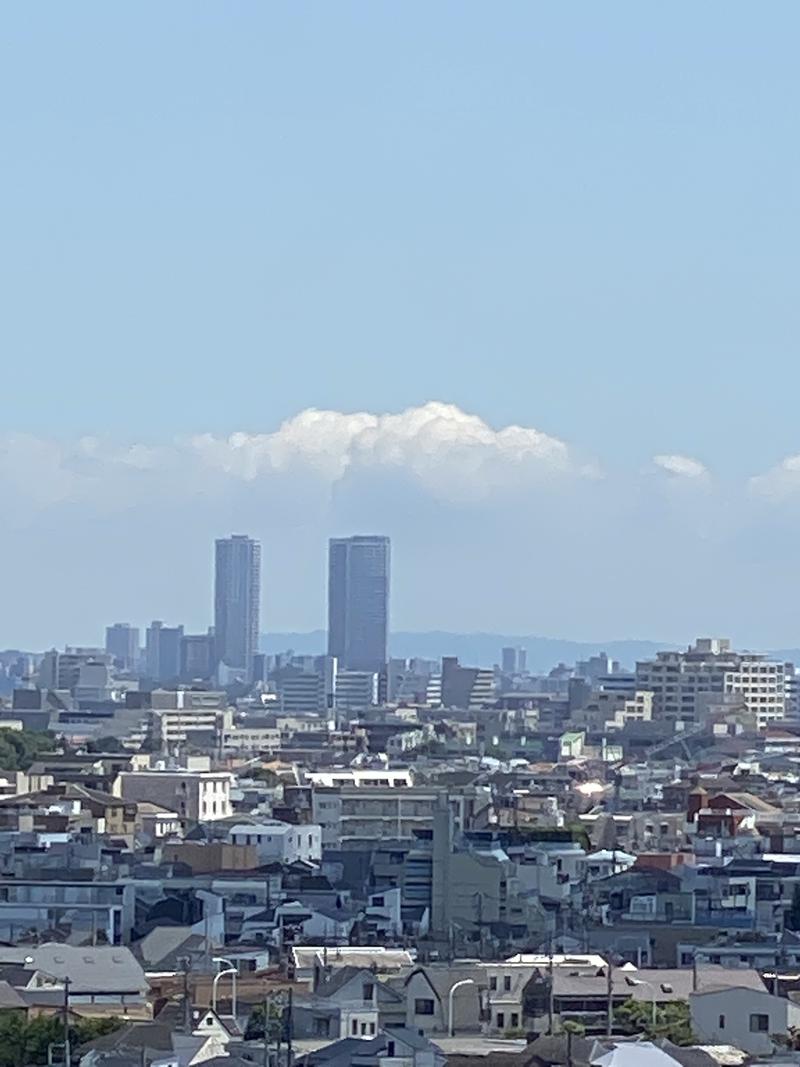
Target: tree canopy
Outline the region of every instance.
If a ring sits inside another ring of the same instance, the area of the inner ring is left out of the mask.
[[[655,1025],[653,1023],[653,1014],[652,1003],[648,1001],[638,1001],[630,999],[614,1010],[614,1025],[627,1034],[642,1034],[648,1040],[666,1039],[677,1045],[689,1045],[693,1043],[690,1008],[687,1001],[675,1001],[656,1006]]]
[[[54,736],[48,732],[37,732],[24,729],[20,731],[0,727],[0,770],[9,771],[26,771],[37,758],[44,753],[53,751],[55,746]]]
[[[0,1067],[28,1067],[32,1065],[46,1064],[48,1059],[48,1046],[63,1046],[54,1057],[54,1061],[63,1060],[64,1029],[61,1016],[41,1016],[26,1020],[22,1014],[8,1013],[0,1015]],[[70,1025],[70,1041],[73,1055],[80,1045],[116,1030],[121,1024],[119,1019],[80,1020]]]

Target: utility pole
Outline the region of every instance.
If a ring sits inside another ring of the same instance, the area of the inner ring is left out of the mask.
[[[71,1067],[71,1063],[72,1059],[71,1055],[70,1032],[69,1007],[69,999],[70,981],[69,977],[65,977],[64,984],[63,1019],[64,1045],[64,1059],[66,1067]]]
[[[265,987],[264,997],[262,1002],[263,1012],[264,1031],[263,1040],[263,1067],[269,1067],[269,1011],[270,999]]]
[[[287,1048],[287,1067],[292,1067],[293,1059],[293,991],[290,987],[288,991],[287,1014],[286,1040]]]
[[[554,969],[553,948],[552,935],[549,940],[548,979],[549,984],[548,999],[548,1034],[552,1036],[554,1032]]]
[[[613,1029],[613,969],[610,955],[607,959],[606,975],[607,979],[607,1007],[606,1036],[611,1037]]]
[[[283,1003],[281,994],[278,994],[278,1013],[276,1039],[276,1067],[280,1067],[281,1063],[281,1048],[285,1022],[285,1009]]]
[[[180,962],[182,970],[182,984],[183,1014],[183,1026],[185,1033],[189,1034],[191,1031],[191,1008],[189,994],[189,983],[188,979],[189,973],[189,957],[181,957]]]

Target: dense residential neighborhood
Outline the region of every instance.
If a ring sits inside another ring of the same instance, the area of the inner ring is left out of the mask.
[[[493,669],[442,661],[392,659],[388,647],[389,544],[385,538],[338,539],[330,544],[329,649],[312,657],[258,651],[259,545],[246,537],[216,543],[215,624],[206,639],[154,622],[142,650],[135,626],[109,626],[105,647],[1,654],[5,692],[0,714],[0,1025],[22,1036],[32,1062],[65,1062],[94,1067],[183,1067],[238,1063],[426,1067],[473,1065],[749,1064],[789,1057],[800,1043],[800,692],[794,666],[708,638],[625,667],[604,655],[532,675],[523,648],[501,648]]]

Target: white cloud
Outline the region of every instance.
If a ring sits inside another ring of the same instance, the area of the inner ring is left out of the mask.
[[[663,454],[654,456],[653,461],[657,467],[678,478],[693,479],[703,479],[709,477],[708,468],[699,460],[680,454]]]
[[[219,482],[251,483],[279,475],[310,477],[328,488],[361,470],[400,472],[433,496],[445,501],[482,499],[497,490],[524,488],[527,484],[552,477],[579,472],[565,443],[534,428],[511,425],[495,431],[484,420],[453,405],[433,402],[395,414],[348,413],[308,409],[289,419],[272,433],[237,432],[225,437],[203,434],[155,447],[140,443],[121,446],[86,437],[70,445],[21,435],[10,435],[0,442],[0,478],[13,480],[15,489],[40,504],[97,499],[105,507],[131,504],[138,490],[208,491]]]
[[[800,455],[794,455],[785,458],[782,462],[765,473],[751,478],[749,482],[749,489],[757,495],[778,500],[796,494],[800,489]]]

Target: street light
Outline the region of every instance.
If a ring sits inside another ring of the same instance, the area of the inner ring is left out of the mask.
[[[628,985],[633,986],[646,986],[650,988],[652,996],[652,1025],[654,1029],[657,1021],[656,990],[654,985],[648,981],[626,975],[625,980]]]
[[[463,986],[476,984],[472,978],[465,978],[454,983],[451,987],[448,994],[448,1033],[450,1037],[454,1036],[453,1015],[453,1001],[454,995],[457,989]]]
[[[217,1010],[217,988],[219,980],[226,976],[231,975],[232,979],[232,1016],[234,1020],[237,1018],[237,987],[238,971],[228,958],[214,957],[213,962],[219,965],[222,964],[227,965],[225,969],[221,969],[214,977],[212,983],[212,1009],[216,1014]]]

